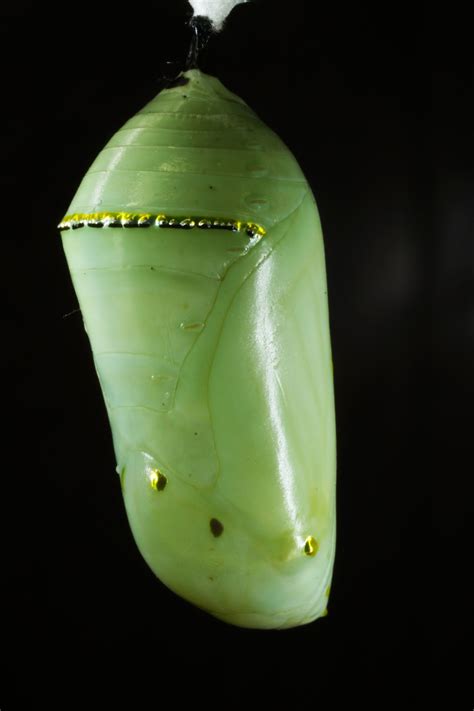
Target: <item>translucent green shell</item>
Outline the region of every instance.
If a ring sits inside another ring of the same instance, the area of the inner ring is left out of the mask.
[[[128,518],[139,549],[155,574],[175,592],[227,622],[248,627],[289,627],[309,622],[325,613],[335,551],[336,447],[331,355],[323,242],[317,209],[311,190],[291,152],[243,101],[225,89],[218,80],[193,69],[183,76],[187,83],[163,91],[112,138],[87,173],[67,213],[82,224],[61,224],[63,243],[109,415]]]

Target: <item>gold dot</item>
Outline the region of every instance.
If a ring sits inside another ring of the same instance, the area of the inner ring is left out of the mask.
[[[152,489],[156,491],[163,491],[167,484],[167,477],[157,469],[152,469],[149,475],[149,478]]]
[[[304,547],[304,553],[309,556],[315,556],[319,548],[319,544],[313,536],[308,536],[305,542]]]

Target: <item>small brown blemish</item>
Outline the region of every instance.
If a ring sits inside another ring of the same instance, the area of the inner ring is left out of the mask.
[[[150,473],[149,478],[152,489],[156,491],[163,491],[167,484],[167,477],[161,472],[157,469],[153,469]]]
[[[267,206],[268,202],[266,198],[260,197],[252,197],[248,199],[248,203],[251,207],[256,209],[260,209]]]
[[[267,175],[268,171],[266,167],[260,164],[252,164],[247,166],[247,169],[249,173],[252,177],[262,177],[266,175]]]
[[[187,331],[199,330],[203,328],[204,327],[204,323],[203,322],[199,322],[185,323],[184,322],[180,324],[181,329]]]
[[[222,535],[224,528],[223,524],[217,519],[213,517],[210,521],[210,528],[212,533],[214,537],[218,537]]]
[[[315,556],[319,548],[319,544],[313,536],[308,536],[305,541],[304,548],[304,553],[309,556]]]

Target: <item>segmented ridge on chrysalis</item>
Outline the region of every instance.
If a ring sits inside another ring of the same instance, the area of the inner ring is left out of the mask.
[[[266,234],[266,230],[263,226],[256,223],[231,218],[195,217],[170,216],[162,214],[115,212],[78,214],[67,215],[57,227],[61,231],[70,229],[75,230],[83,227],[104,228],[147,228],[151,227],[185,229],[221,229],[236,232],[245,232],[252,237],[257,235],[261,237]]]

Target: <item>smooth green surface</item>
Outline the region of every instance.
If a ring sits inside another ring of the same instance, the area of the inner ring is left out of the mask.
[[[195,215],[236,218],[261,223],[269,231],[261,240],[226,231],[89,228],[62,233],[64,247],[86,326],[111,423],[117,460],[129,521],[140,551],[157,576],[180,595],[228,622],[251,627],[288,627],[308,622],[324,614],[334,559],[336,466],[332,372],[323,241],[316,205],[309,187],[292,154],[240,99],[226,90],[218,80],[191,69],[188,85],[165,90],[117,133],[92,165],[67,213],[122,211],[160,212],[174,216]],[[167,476],[163,491],[152,486],[154,469]],[[304,542],[311,535],[319,546],[314,556],[305,555]],[[217,519],[224,527],[218,538],[212,534],[210,519]]]

